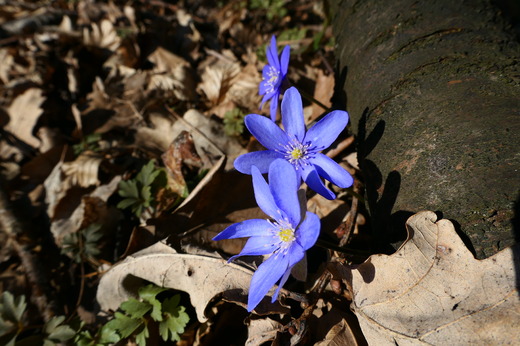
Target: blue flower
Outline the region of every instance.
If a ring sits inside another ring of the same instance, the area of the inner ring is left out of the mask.
[[[247,220],[230,226],[213,238],[215,240],[250,237],[240,254],[230,258],[229,262],[238,256],[251,255],[271,255],[258,268],[251,278],[248,300],[248,311],[252,311],[275,284],[278,283],[278,287],[272,297],[272,303],[276,300],[280,290],[287,280],[293,266],[303,259],[306,250],[315,244],[320,230],[320,220],[315,214],[301,210],[297,192],[298,186],[297,177],[293,168],[284,160],[275,160],[269,168],[269,185],[267,184],[259,170],[255,167],[251,167],[255,197],[258,205],[272,220],[258,219]]]
[[[353,183],[353,177],[336,162],[320,152],[330,146],[346,126],[349,120],[348,113],[340,110],[332,111],[319,121],[307,131],[304,122],[302,103],[301,97],[296,88],[292,87],[286,91],[282,100],[281,107],[283,130],[273,122],[258,114],[250,114],[245,117],[246,127],[267,150],[248,153],[239,156],[234,163],[235,168],[242,173],[251,174],[253,166],[257,166],[261,173],[266,173],[274,160],[282,158],[290,162],[296,171],[298,183],[303,179],[309,187],[321,195],[329,199],[335,199],[335,194],[326,187],[321,179],[323,178],[342,188],[350,187]]]
[[[290,54],[290,46],[286,45],[279,58],[278,56],[277,45],[275,36],[272,36],[270,47],[266,48],[266,53],[268,64],[263,69],[262,75],[263,79],[259,85],[259,95],[264,95],[263,99],[262,99],[260,108],[262,108],[265,102],[271,99],[270,110],[270,115],[272,120],[275,121],[277,112],[279,96],[281,92],[282,84],[287,74]]]

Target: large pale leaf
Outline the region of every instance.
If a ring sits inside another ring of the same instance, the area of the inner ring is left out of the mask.
[[[248,292],[250,281],[253,271],[233,263],[228,263],[223,259],[205,256],[178,253],[170,247],[159,242],[126,258],[124,261],[113,267],[101,278],[97,293],[97,299],[102,309],[107,310],[116,310],[122,302],[136,295],[137,290],[142,283],[135,279],[136,277],[153,283],[159,286],[185,291],[190,294],[190,300],[196,311],[199,321],[207,321],[204,311],[209,302],[221,292],[224,299],[236,302],[244,306]],[[254,310],[259,313],[267,310],[280,313],[287,310],[276,304],[267,304],[265,300]],[[274,293],[274,288],[268,294]]]
[[[520,299],[515,276],[515,266],[519,265],[518,247],[506,249],[485,260],[476,260],[458,236],[451,222],[447,220],[437,220],[436,213],[425,211],[412,216],[408,221],[409,240],[393,255],[373,255],[364,263],[356,267],[344,267],[340,269],[352,291],[353,297],[352,305],[368,343],[372,345],[389,345],[428,344],[443,345],[453,343],[472,345],[507,344],[518,340],[518,327],[520,323]]]
[[[15,98],[7,110],[10,118],[9,122],[5,127],[6,130],[11,132],[21,140],[33,147],[39,147],[41,141],[33,135],[33,130],[42,112],[41,105],[45,100],[42,90],[37,88],[30,88]]]

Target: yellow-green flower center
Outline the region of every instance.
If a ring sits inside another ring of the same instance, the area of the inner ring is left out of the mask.
[[[289,242],[293,240],[294,240],[294,230],[289,228],[285,228],[280,230],[279,234],[278,234],[280,239],[284,242]]]
[[[290,153],[292,160],[297,160],[303,157],[304,153],[303,152],[300,148],[294,148]]]

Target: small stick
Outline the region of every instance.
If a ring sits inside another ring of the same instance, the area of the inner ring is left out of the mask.
[[[56,313],[55,302],[49,299],[51,289],[48,278],[45,275],[45,270],[43,266],[44,261],[41,260],[36,253],[32,253],[27,244],[20,244],[19,239],[26,234],[20,221],[15,217],[7,195],[3,188],[0,188],[0,230],[6,233],[11,240],[13,247],[17,254],[26,273],[27,278],[31,285],[32,291],[31,301],[35,304],[45,322],[48,322]]]

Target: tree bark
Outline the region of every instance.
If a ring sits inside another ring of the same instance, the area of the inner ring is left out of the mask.
[[[487,0],[458,1],[448,0],[425,1],[407,0],[337,1],[333,3],[333,26],[337,43],[337,56],[344,83],[345,100],[359,144],[358,155],[367,186],[367,195],[376,237],[381,245],[400,242],[406,218],[413,213],[424,209],[442,212],[442,218],[454,220],[471,243],[478,258],[487,257],[519,240],[515,210],[519,205],[520,171],[520,46],[495,7]]]

